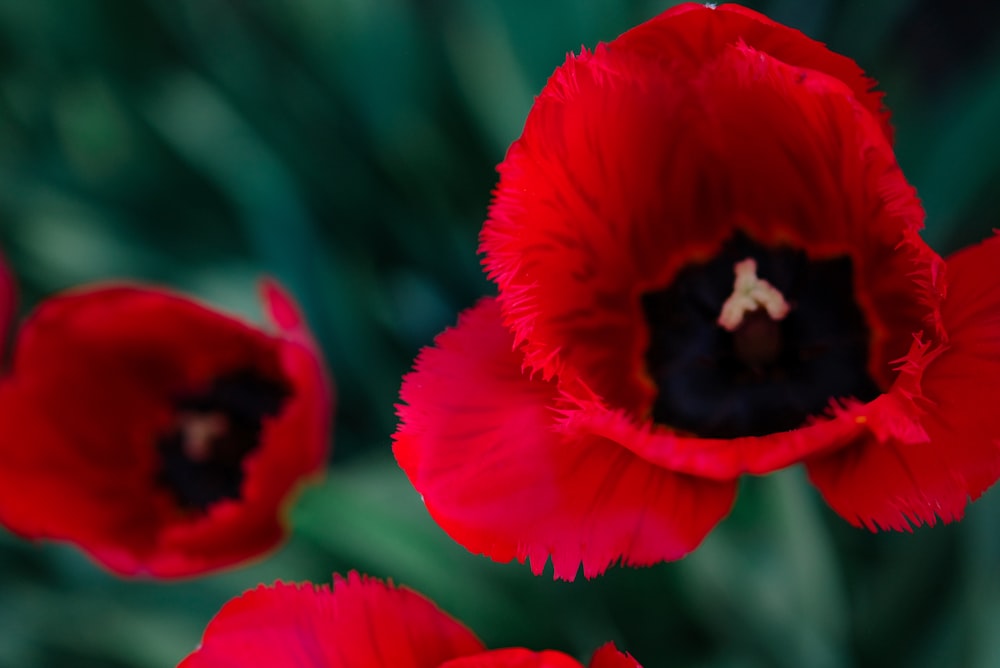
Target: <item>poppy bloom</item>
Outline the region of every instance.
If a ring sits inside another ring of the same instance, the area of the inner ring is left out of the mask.
[[[994,418],[1000,390],[1000,241],[996,237],[944,261],[919,238],[924,212],[897,165],[881,97],[854,62],[742,6],[679,6],[591,51],[567,58],[536,99],[521,136],[508,151],[480,239],[485,267],[500,291],[471,309],[422,353],[402,385],[395,455],[434,518],[459,544],[499,560],[528,560],[537,573],[551,556],[557,578],[597,575],[614,562],[643,565],[684,556],[729,512],[741,474],[762,475],[801,462],[829,505],[852,524],[877,530],[953,520],[1000,475],[1000,424]]]
[[[368,668],[583,668],[577,661],[559,651],[530,651],[522,648],[487,650],[474,634],[416,592],[351,572],[346,579],[334,575],[334,586],[292,585],[278,583],[271,587],[262,586],[228,602],[208,624],[200,647],[179,664],[178,668],[239,668],[264,665],[275,668]],[[596,650],[589,668],[642,668],[635,660],[608,644]]]
[[[331,392],[317,351],[293,303],[272,283],[262,293],[276,332],[262,331],[180,296],[149,288],[114,286],[80,289],[44,301],[25,323],[17,338],[12,375],[0,388],[0,522],[29,538],[52,538],[75,543],[103,565],[119,574],[167,577],[194,575],[252,558],[275,546],[285,534],[280,518],[282,506],[301,479],[322,471],[328,450]]]

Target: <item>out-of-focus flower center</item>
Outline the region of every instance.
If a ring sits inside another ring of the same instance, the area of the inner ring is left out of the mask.
[[[710,261],[690,264],[680,270],[667,288],[643,295],[642,303],[651,338],[646,354],[647,372],[658,388],[651,415],[656,422],[703,437],[724,438],[764,435],[799,427],[811,417],[822,414],[834,400],[853,398],[867,402],[880,392],[868,372],[870,331],[854,296],[852,264],[848,255],[814,260],[803,251],[787,246],[765,246],[738,232]]]
[[[175,417],[173,428],[160,437],[157,445],[160,458],[159,483],[170,491],[182,508],[204,511],[212,504],[225,498],[238,499],[243,480],[243,459],[260,444],[264,418],[280,414],[291,393],[283,383],[264,376],[250,368],[220,376],[204,391],[179,397],[174,403]]]

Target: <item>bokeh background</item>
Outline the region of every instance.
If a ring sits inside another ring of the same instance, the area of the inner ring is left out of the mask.
[[[278,277],[300,298],[327,356],[339,390],[334,453],[326,483],[305,492],[291,514],[294,536],[282,550],[253,565],[199,580],[172,584],[116,580],[69,546],[28,543],[0,530],[0,667],[151,668],[173,666],[196,645],[206,622],[225,601],[262,581],[329,581],[333,571],[359,570],[417,588],[472,628],[487,644],[558,648],[584,659],[607,639],[652,667],[1000,666],[1000,499],[994,492],[972,507],[963,523],[900,535],[873,535],[850,527],[827,510],[798,469],[744,482],[734,513],[687,560],[640,570],[613,568],[603,578],[567,584],[468,554],[436,528],[390,456],[398,383],[419,348],[491,287],[479,271],[476,240],[500,159],[518,134],[533,97],[568,52],[610,39],[672,4],[656,0],[0,0],[0,245],[20,280],[22,314],[48,294],[83,282],[124,278],[158,283],[195,294],[229,310],[257,317],[256,281],[263,273]],[[1000,3],[984,0],[947,3],[934,0],[775,0],[749,3],[854,58],[880,80],[894,114],[899,160],[928,208],[928,242],[944,253],[986,236],[1000,218]]]

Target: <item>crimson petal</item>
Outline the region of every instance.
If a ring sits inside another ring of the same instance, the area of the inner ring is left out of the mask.
[[[642,668],[640,664],[629,654],[620,652],[612,643],[607,643],[597,650],[592,658],[589,668]]]
[[[571,657],[560,652],[550,650],[537,652],[521,648],[509,648],[495,650],[448,661],[439,668],[582,668],[581,664]]]
[[[853,524],[877,528],[909,529],[913,525],[961,519],[969,499],[975,499],[1000,477],[1000,433],[995,413],[1000,402],[1000,276],[995,269],[1000,263],[1000,237],[961,251],[947,260],[946,292],[941,311],[941,324],[947,335],[947,343],[936,349],[917,343],[906,370],[914,379],[900,401],[901,412],[915,415],[925,431],[925,439],[904,444],[895,439],[867,438],[838,452],[808,462],[809,476],[833,509]]]
[[[200,647],[183,661],[177,668],[243,668],[247,666],[267,666],[271,668],[353,668],[360,666],[375,668],[436,668],[449,659],[483,651],[483,646],[474,634],[417,593],[352,572],[346,579],[335,576],[333,590],[326,586],[276,584],[271,587],[260,586],[227,603],[207,626]]]
[[[551,555],[556,578],[573,579],[582,563],[585,577],[593,577],[617,561],[639,566],[681,557],[696,547],[708,532],[731,509],[737,483],[716,483],[657,468],[613,441],[594,435],[560,435],[556,410],[559,393],[557,385],[522,372],[522,355],[514,349],[513,335],[503,326],[497,300],[485,299],[461,316],[458,326],[439,335],[434,346],[421,352],[413,372],[404,378],[394,452],[399,463],[440,526],[466,548],[499,561],[530,560],[533,571],[540,573]]]
[[[659,59],[694,67],[718,54],[727,47],[739,42],[790,65],[820,72],[842,81],[867,110],[879,118],[886,137],[892,139],[893,133],[889,121],[889,113],[882,103],[883,93],[874,90],[876,83],[850,58],[830,51],[827,47],[794,29],[777,23],[757,12],[736,4],[711,5],[683,3],[628,31],[615,40],[616,47],[640,52]]]

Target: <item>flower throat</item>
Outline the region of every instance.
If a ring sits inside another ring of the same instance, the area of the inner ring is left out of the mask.
[[[658,388],[651,415],[656,422],[706,438],[731,438],[763,435],[798,428],[811,417],[824,413],[834,399],[872,400],[880,391],[868,373],[869,328],[854,298],[851,259],[845,256],[819,260],[809,258],[804,251],[786,246],[765,247],[739,232],[708,262],[684,266],[666,289],[642,295],[642,306],[651,337],[646,356],[647,371]]]
[[[290,396],[289,390],[282,384],[251,369],[245,369],[219,376],[205,391],[179,397],[174,403],[176,417],[174,427],[160,438],[158,445],[161,466],[157,481],[171,492],[181,507],[203,512],[215,502],[225,499],[238,499],[244,476],[243,459],[260,445],[264,418],[279,414]]]

